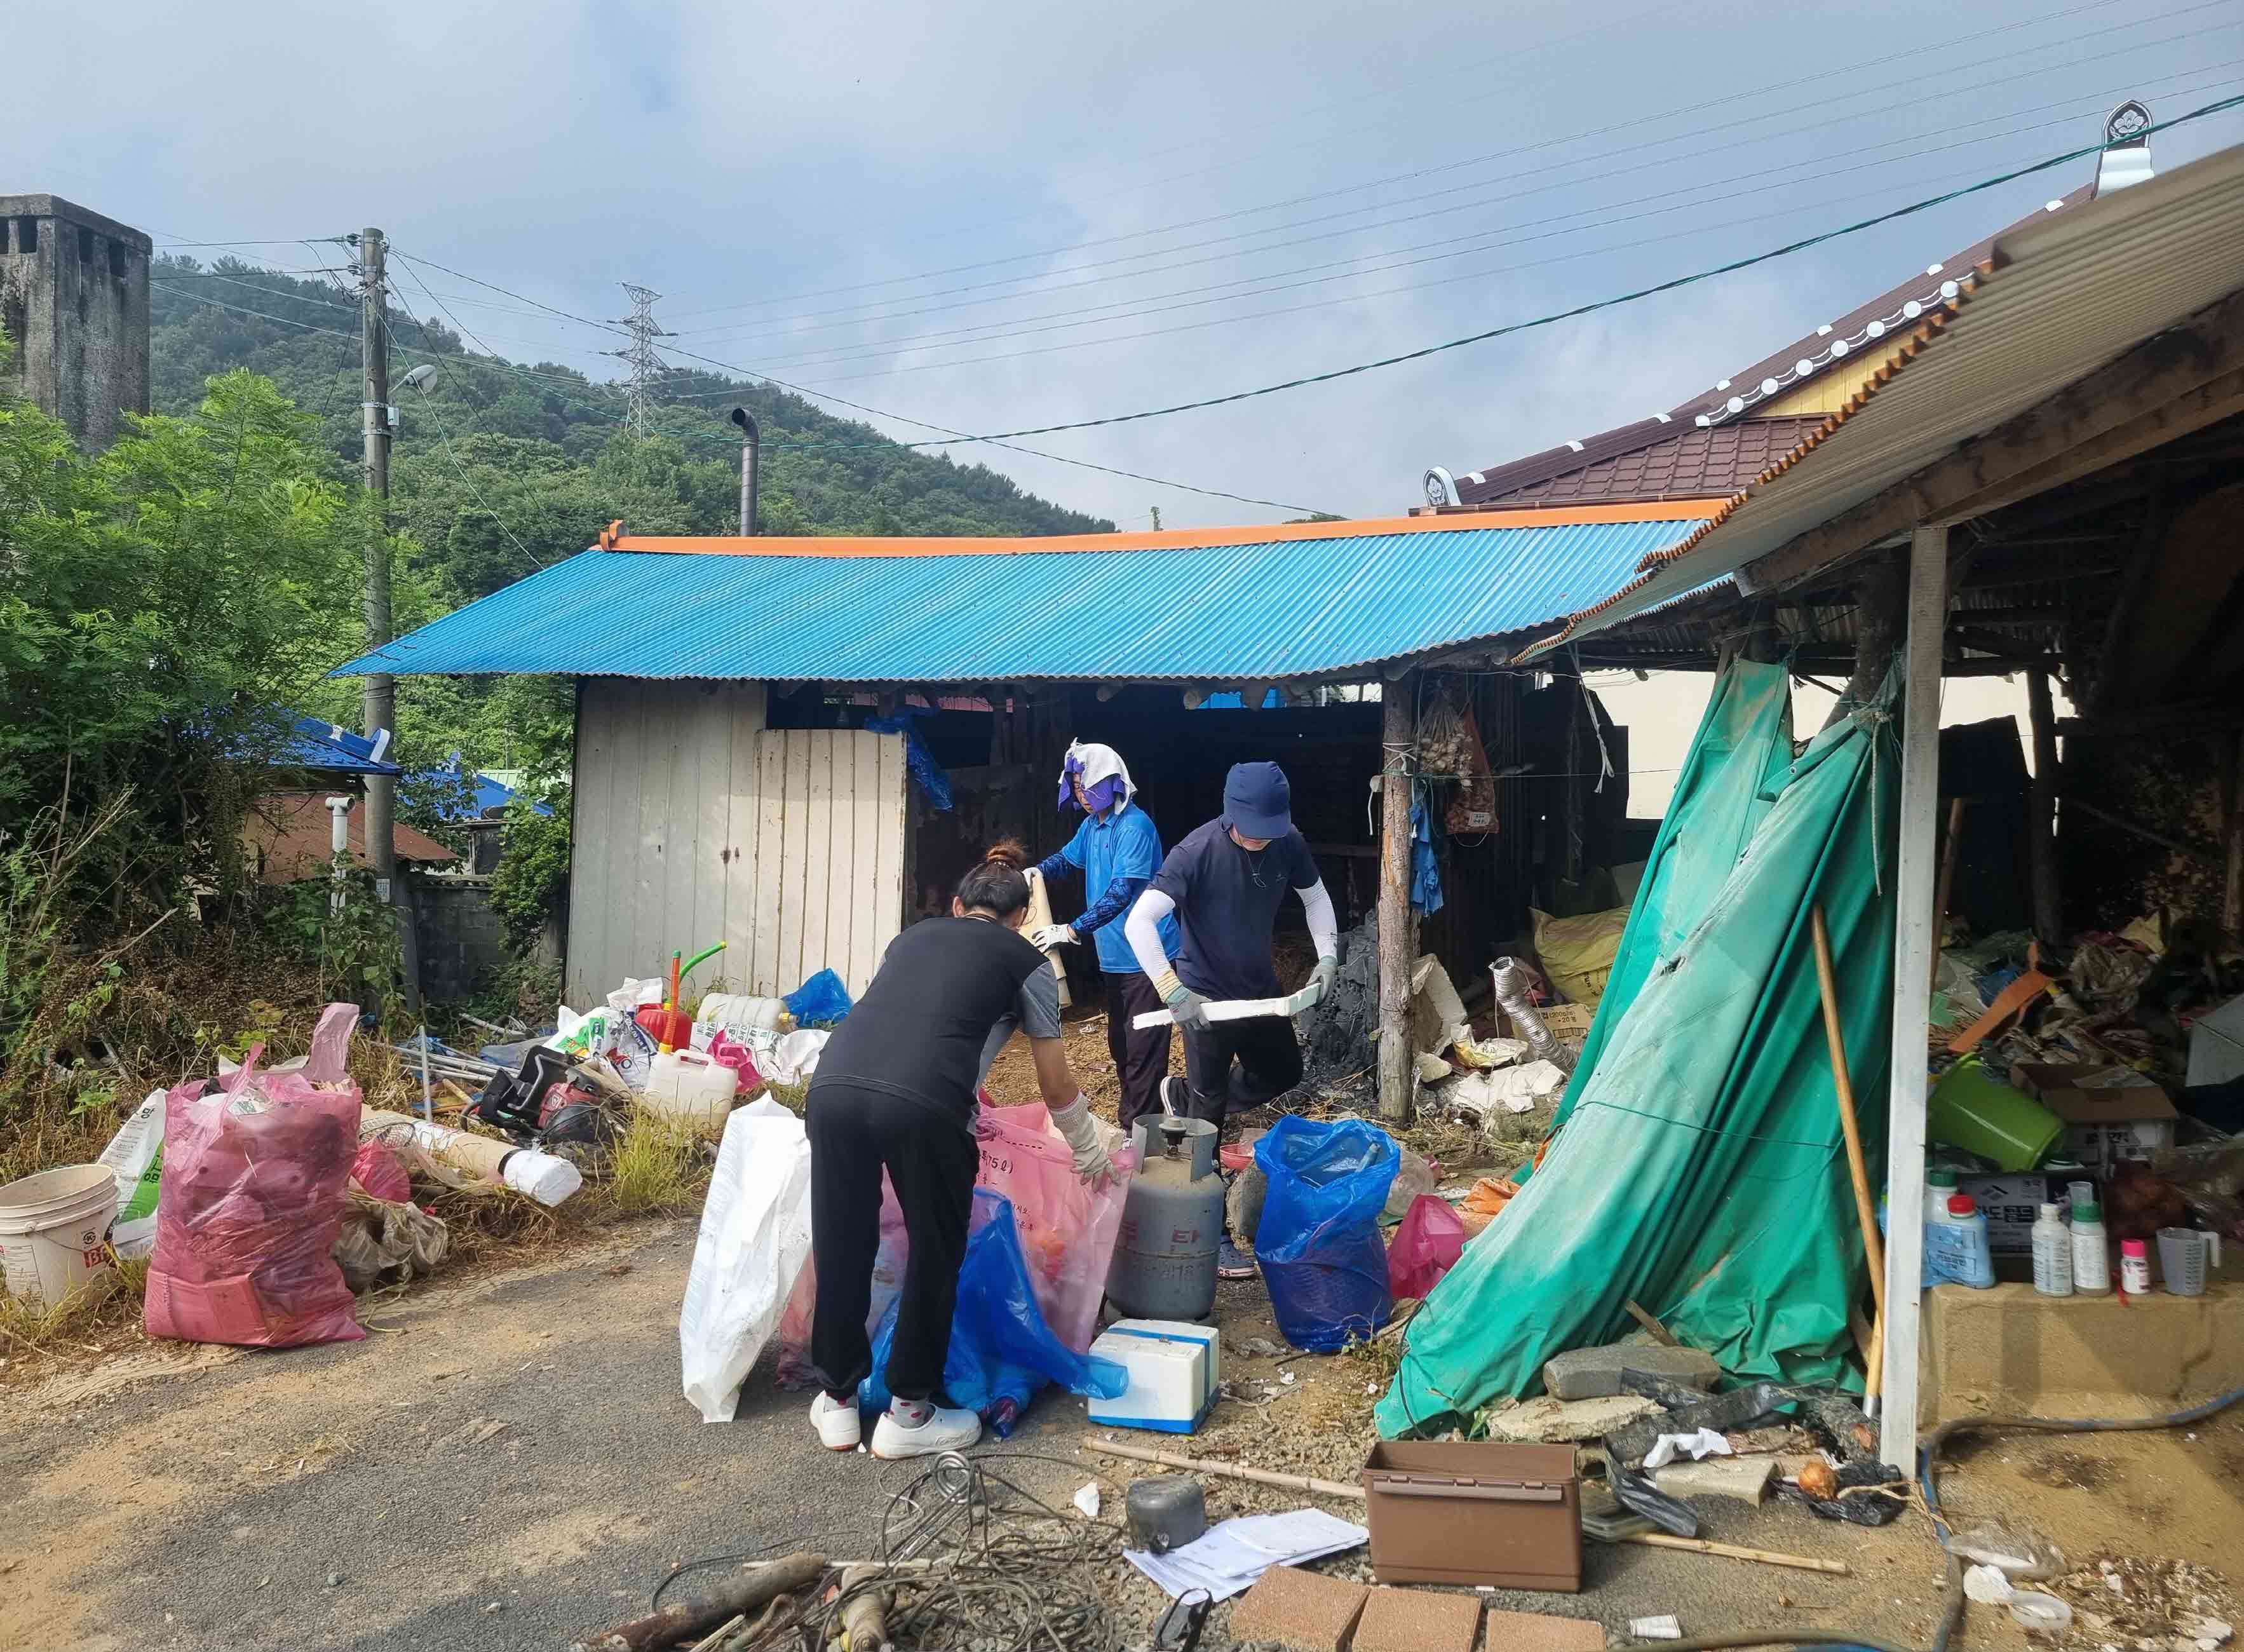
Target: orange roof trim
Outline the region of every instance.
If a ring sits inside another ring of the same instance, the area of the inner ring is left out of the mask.
[[[1508,511],[1476,516],[1411,517],[1125,533],[1098,533],[1039,538],[764,537],[718,536],[700,537],[633,536],[621,532],[618,522],[602,533],[595,549],[624,552],[842,559],[1035,554],[1058,552],[1211,549],[1230,546],[1396,535],[1684,519],[1711,517],[1726,504],[1721,499],[1693,499]]]

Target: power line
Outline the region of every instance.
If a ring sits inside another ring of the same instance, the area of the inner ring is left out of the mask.
[[[1733,93],[1595,128],[1392,174],[1360,184],[1308,193],[1269,202],[1146,229],[1135,230],[1068,244],[902,275],[853,283],[772,298],[677,312],[673,319],[869,290],[997,267],[1007,264],[1060,256],[1065,254],[1206,227],[1219,223],[1474,166],[1513,160],[1552,148],[1701,112],[1734,105],[1745,93]],[[1608,153],[1601,159],[1700,138],[1744,125],[1829,105],[1829,98],[1790,105],[1781,110],[1760,110],[1699,131],[1650,139]],[[2012,58],[2212,9],[2225,7],[2228,0],[2197,0],[2172,11],[2130,20],[2067,39],[2024,47],[2006,56]],[[1953,54],[1955,48],[2042,20],[2025,20],[1890,54],[1896,61],[1934,51]],[[1809,75],[1796,78],[1788,84],[1801,87],[1859,73],[1860,64],[1849,62]],[[1922,84],[1923,76],[1897,79],[1840,94],[1842,99]],[[1325,220],[1320,217],[1189,244],[1193,247],[1218,244]],[[1068,274],[1128,260],[1164,256],[1186,247],[1173,247],[1089,264],[1071,265],[1057,274]],[[2058,15],[2061,17],[2099,8],[2112,0],[2092,0],[2092,3]],[[1479,186],[1468,185],[1408,199],[1403,204]],[[2187,36],[2144,43],[2132,51],[2166,44]],[[1324,217],[1350,216],[1378,208],[1367,206]],[[2045,65],[2038,73],[2070,64]],[[1955,71],[1936,71],[1936,75]]]

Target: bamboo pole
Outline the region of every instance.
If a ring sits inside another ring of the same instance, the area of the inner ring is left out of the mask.
[[[1852,1574],[1845,1561],[1801,1556],[1663,1534],[1638,1534],[1614,1540],[1623,1543],[1686,1551],[1845,1577]]]
[[[1288,1489],[1355,1500],[1367,1500],[1362,1486],[1215,1462],[1123,1445],[1109,1440],[1089,1442],[1089,1450],[1108,1456]]]
[[[1881,1391],[1882,1372],[1882,1335],[1885,1303],[1883,1252],[1867,1172],[1840,1017],[1835,972],[1826,920],[1819,903],[1811,909],[1811,927],[1817,976],[1834,1083],[1876,1309],[1871,1350],[1867,1360],[1866,1400],[1874,1399]]]

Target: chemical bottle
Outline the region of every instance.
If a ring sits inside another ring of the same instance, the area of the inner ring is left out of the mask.
[[[2121,1273],[2122,1289],[2130,1295],[2147,1295],[2152,1288],[2151,1273],[2146,1241],[2139,1239],[2123,1241],[2121,1244]]]
[[[1936,1214],[1944,1219],[1949,1200],[1959,1191],[1957,1172],[1950,1167],[1936,1165],[1928,1168],[1926,1174],[1926,1194],[1924,1208],[1929,1216]]]
[[[1977,1289],[1990,1289],[1996,1283],[1985,1220],[1970,1196],[1958,1193],[1948,1198],[1943,1222],[1927,1221],[1925,1245],[1928,1272],[1936,1272],[1943,1281]]]
[[[2034,1284],[2038,1293],[2055,1297],[2070,1297],[2074,1291],[2072,1264],[2072,1232],[2063,1219],[2063,1208],[2056,1202],[2041,1202],[2031,1236]]]
[[[2105,1294],[2111,1290],[2108,1241],[2099,1203],[2092,1202],[2073,1205],[2072,1225],[2074,1287],[2077,1293],[2086,1295]]]
[[[1225,1186],[1217,1170],[1218,1134],[1213,1123],[1170,1115],[1139,1119],[1132,1134],[1142,1161],[1126,1195],[1107,1282],[1108,1298],[1127,1317],[1200,1321],[1213,1312],[1218,1277],[1219,1246],[1223,1232]]]

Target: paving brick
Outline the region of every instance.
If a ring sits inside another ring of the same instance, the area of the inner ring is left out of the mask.
[[[1626,1392],[1619,1381],[1623,1371],[1632,1370],[1708,1391],[1720,1373],[1716,1361],[1700,1350],[1648,1344],[1614,1344],[1575,1350],[1555,1357],[1544,1365],[1544,1378],[1547,1392],[1558,1399],[1569,1401],[1614,1396]]]
[[[1373,1590],[1356,1627],[1351,1652],[1472,1652],[1479,1627],[1482,1603],[1476,1594],[1384,1588]]]
[[[1605,1652],[1605,1632],[1595,1621],[1509,1612],[1490,1609],[1485,1617],[1485,1643],[1491,1652]]]
[[[1295,1567],[1273,1567],[1242,1596],[1232,1614],[1229,1633],[1235,1642],[1271,1642],[1302,1652],[1350,1652],[1350,1638],[1371,1591],[1361,1585]]]

